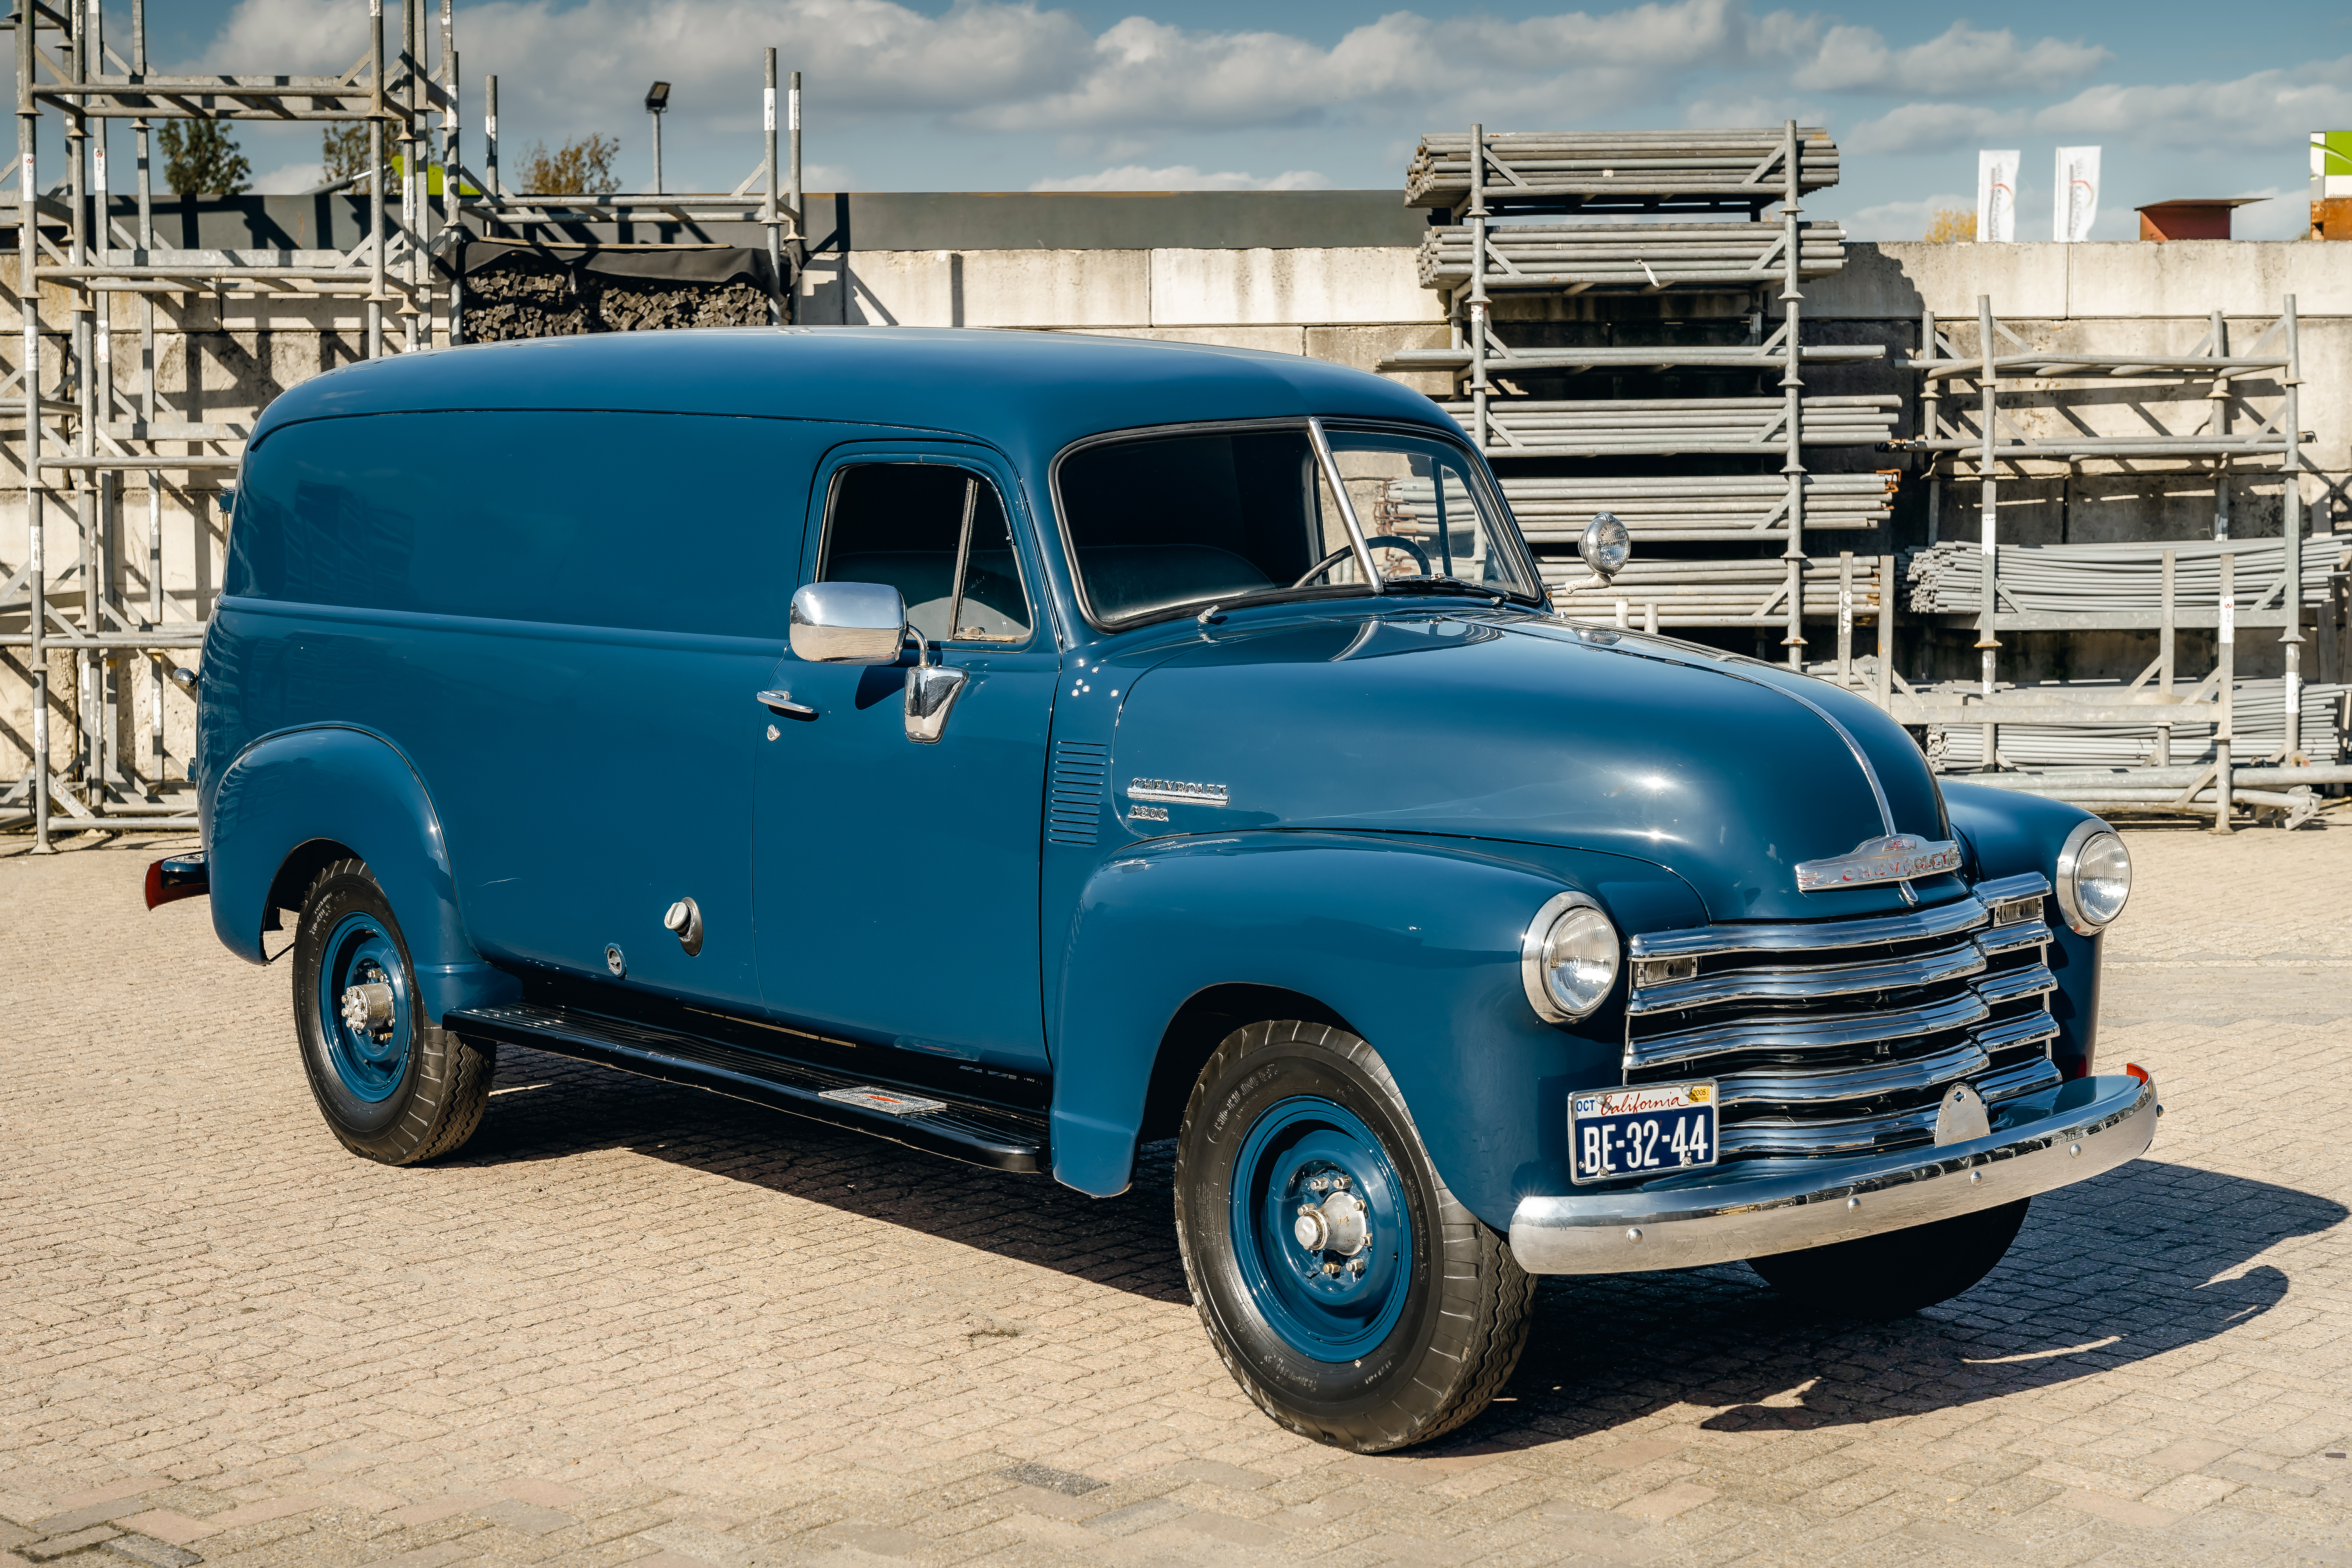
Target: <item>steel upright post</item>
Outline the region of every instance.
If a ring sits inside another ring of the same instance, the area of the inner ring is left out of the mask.
[[[22,382],[25,414],[28,591],[30,609],[27,658],[33,690],[30,786],[37,854],[50,853],[48,678],[45,632],[47,614],[44,548],[44,496],[41,463],[43,444],[40,395],[37,149],[39,115],[30,89],[37,53],[37,5],[20,3],[16,17],[16,58],[18,94],[20,309],[23,331]]]
[[[1469,299],[1471,375],[1474,441],[1483,455],[1490,441],[1489,415],[1490,383],[1487,369],[1487,350],[1489,299],[1486,281],[1488,256],[1487,207],[1486,194],[1486,157],[1483,124],[1474,123],[1471,129],[1469,205],[1468,212],[1473,249]]]
[[[2225,452],[2215,458],[2215,478],[2216,489],[2213,536],[2218,540],[2230,538],[2231,527],[2230,458]],[[2227,437],[2230,420],[2231,383],[2226,369],[2219,368],[2207,395],[2213,405],[2207,430],[2215,439]],[[2211,312],[2208,341],[2214,358],[2226,357],[2226,321],[2222,311],[2218,309]]]
[[[787,201],[792,227],[793,269],[796,278],[806,263],[806,228],[804,219],[802,73],[796,69],[790,74],[788,97],[789,179]],[[844,286],[846,289],[845,257]]]
[[[493,198],[503,196],[505,193],[499,168],[498,81],[496,74],[488,74],[485,79],[485,178],[488,187],[484,195]]]
[[[1996,593],[1997,574],[1997,475],[1994,453],[1997,414],[1996,353],[1990,296],[1979,295],[1978,304],[1980,356],[1980,611],[1979,637],[1981,693],[1989,699],[1994,694],[1997,679]],[[1983,767],[1989,771],[1997,767],[1997,727],[1989,721],[1983,725]]]
[[[403,0],[402,102],[404,112],[402,132],[402,219],[406,239],[407,284],[402,306],[404,352],[414,352],[418,346],[418,291],[422,284],[424,216],[422,213],[424,186],[419,150],[422,117],[429,100],[424,95],[420,56],[423,47],[419,16],[423,0]]]
[[[2299,384],[2300,381],[2295,296],[2284,296],[2283,318],[2288,363],[2282,383],[2284,395],[2284,449],[2282,457],[2284,582],[2283,603],[2286,620],[2281,639],[2284,645],[2284,764],[2295,766],[2300,746],[2300,701],[2302,683],[2301,622],[2303,605],[2301,562],[2303,515],[2300,478]]]
[[[1879,597],[1876,629],[1879,663],[1876,682],[1877,699],[1882,710],[1891,710],[1895,651],[1894,625],[1896,582],[1896,556],[1889,554],[1880,556],[1878,562],[1878,581]]]
[[[1850,551],[1841,551],[1839,561],[1837,682],[1843,688],[1850,688],[1853,683],[1853,553]]]
[[[1788,540],[1784,553],[1788,602],[1785,645],[1789,668],[1801,671],[1803,665],[1802,612],[1804,554],[1804,467],[1801,457],[1802,413],[1800,337],[1802,294],[1799,289],[1801,238],[1799,166],[1800,148],[1796,121],[1784,121],[1782,151],[1785,182],[1782,212],[1783,237],[1784,378],[1786,455],[1784,468],[1788,484]]]
[[[453,347],[460,343],[462,328],[463,242],[461,206],[463,183],[459,174],[462,128],[458,54],[454,45],[454,0],[442,0],[440,32],[441,63],[446,94],[442,128],[443,227],[447,236],[446,345]]]
[[[2173,694],[2175,679],[2177,551],[2168,550],[2161,552],[2161,575],[2159,605],[2158,648],[2159,693],[2168,705]],[[2168,721],[2158,721],[2154,764],[2160,767],[2170,765],[2172,725]]]
[[[782,325],[785,321],[785,300],[779,208],[778,60],[775,47],[764,49],[763,126],[765,185],[762,217],[770,263],[770,311],[772,325]]]
[[[96,409],[92,369],[92,291],[79,272],[68,286],[68,364],[74,395],[76,427],[72,455],[85,458],[94,455],[92,429]],[[65,132],[68,186],[71,213],[68,234],[69,265],[78,269],[89,264],[88,121],[79,100],[60,105]],[[98,650],[80,647],[73,650],[76,714],[76,763],[87,805],[96,806],[100,741],[97,685]],[[79,565],[83,586],[79,635],[89,638],[100,630],[97,520],[90,468],[72,469],[73,514],[80,546]],[[72,0],[68,8],[71,79],[79,82],[88,78],[92,0]]]
[[[2217,677],[2219,709],[2214,732],[2216,814],[2213,832],[2225,835],[2231,832],[2232,725],[2234,714],[2234,558],[2226,552],[2219,557],[2220,584],[2217,605]]]
[[[163,603],[161,469],[144,470],[148,500],[148,613],[142,629],[152,631],[161,625]],[[152,214],[152,122],[143,117],[132,120],[135,142],[138,213],[137,243],[142,265],[155,249]],[[165,753],[163,710],[164,689],[163,655],[150,649],[146,660],[150,725],[149,762],[157,781],[163,776]],[[157,415],[156,395],[155,294],[142,291],[142,366],[140,418],[152,425]],[[143,0],[132,0],[132,68],[142,77],[147,72]]]
[[[384,134],[386,109],[385,76],[386,65],[382,0],[370,0],[372,35],[371,105],[368,136],[370,208],[371,289],[366,313],[366,355],[372,360],[383,358],[386,268]]]
[[[1921,391],[1920,437],[1931,441],[1943,438],[1940,414],[1942,379],[1931,375],[1925,378]],[[1927,535],[1930,545],[1940,542],[1939,519],[1942,485],[1942,455],[1929,451],[1927,464],[1928,523]],[[1936,318],[1932,308],[1922,308],[1920,356],[1928,359],[1937,358]]]

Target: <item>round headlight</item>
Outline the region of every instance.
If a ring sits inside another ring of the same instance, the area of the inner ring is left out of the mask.
[[[2057,900],[2070,927],[2079,934],[2091,936],[2105,929],[2123,911],[2130,891],[2133,872],[2129,854],[2120,838],[2102,822],[2094,819],[2079,825],[2067,838],[2058,858],[2053,879]]]
[[[1583,531],[1579,543],[1580,555],[1590,569],[1600,576],[1611,578],[1622,570],[1630,558],[1631,542],[1628,529],[1613,513],[1603,511],[1595,515]]]
[[[1550,1022],[1566,1023],[1587,1016],[1601,1005],[1612,989],[1621,962],[1621,944],[1612,922],[1589,896],[1569,891],[1546,901],[1528,928],[1522,942],[1522,984],[1534,1011]]]

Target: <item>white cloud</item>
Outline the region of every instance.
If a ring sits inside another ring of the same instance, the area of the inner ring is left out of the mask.
[[[1038,179],[1028,189],[1041,192],[1217,191],[1292,191],[1330,189],[1334,183],[1319,173],[1297,169],[1264,178],[1242,172],[1205,173],[1191,164],[1156,168],[1129,164],[1103,170],[1097,174],[1063,178]]]
[[[2096,46],[2046,37],[2023,47],[2009,30],[1979,31],[1958,21],[1935,39],[1898,50],[1891,49],[1874,27],[1839,25],[1827,29],[1813,58],[1797,69],[1792,79],[1800,88],[1942,96],[2008,94],[2069,85],[2114,58],[2109,50]]]
[[[1937,212],[1948,209],[1974,210],[1974,195],[1943,194],[1914,201],[1899,201],[1878,204],[1855,210],[1842,221],[1848,238],[1858,240],[1892,241],[1920,240]]]
[[[251,188],[255,193],[264,195],[301,194],[325,182],[326,177],[323,164],[317,162],[287,164],[258,176],[252,181]]]
[[[1842,141],[1843,152],[1885,154],[1926,151],[1945,153],[1979,146],[1986,137],[2012,134],[2017,123],[2016,117],[1971,105],[1913,102],[1855,126]]]
[[[2227,81],[2132,86],[2101,85],[2039,112],[2032,122],[2036,131],[2059,136],[2105,136],[2138,144],[2203,150],[2224,144],[2251,149],[2302,142],[2311,130],[2352,122],[2351,55],[2333,61],[2313,62],[2290,69],[2263,70]]]

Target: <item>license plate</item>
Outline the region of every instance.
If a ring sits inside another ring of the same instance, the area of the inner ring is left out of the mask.
[[[1696,1081],[1573,1092],[1569,1098],[1572,1180],[1580,1184],[1708,1166],[1717,1163],[1717,1099],[1714,1080]]]

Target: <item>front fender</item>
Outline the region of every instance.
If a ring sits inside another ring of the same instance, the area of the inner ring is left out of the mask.
[[[447,1009],[519,997],[520,984],[485,962],[467,939],[439,821],[425,785],[406,758],[388,741],[371,731],[342,725],[280,731],[252,742],[224,770],[210,799],[208,844],[214,926],[224,945],[250,963],[267,963],[261,939],[273,882],[289,856],[305,844],[325,841],[344,845],[365,862],[393,906],[415,965],[423,1010],[435,1021]]]
[[[1436,1167],[1455,1194],[1487,1224],[1506,1229],[1519,1195],[1564,1178],[1566,1098],[1570,1089],[1619,1079],[1623,1022],[1618,997],[1571,1029],[1544,1023],[1527,1002],[1520,978],[1520,938],[1541,904],[1567,887],[1591,893],[1627,931],[1702,923],[1705,911],[1685,882],[1648,863],[1613,855],[1468,840],[1401,839],[1392,836],[1264,832],[1145,844],[1097,868],[1084,889],[1071,930],[1057,1002],[1052,1134],[1056,1179],[1101,1196],[1128,1185],[1156,1056],[1171,1020],[1189,998],[1213,985],[1254,984],[1303,992],[1340,1015],[1380,1052],[1395,1077]]]
[[[1975,863],[1970,880],[1980,881],[2032,872],[2054,881],[2056,857],[2069,833],[2095,815],[2073,805],[1997,787],[1947,782],[1942,786],[1950,818]],[[2046,910],[2047,922],[2055,938],[2046,954],[2060,988],[2051,998],[2051,1011],[2061,1030],[2052,1058],[2067,1079],[2084,1078],[2093,1070],[2098,1023],[2102,937],[2079,935],[2065,923],[2053,898]]]

